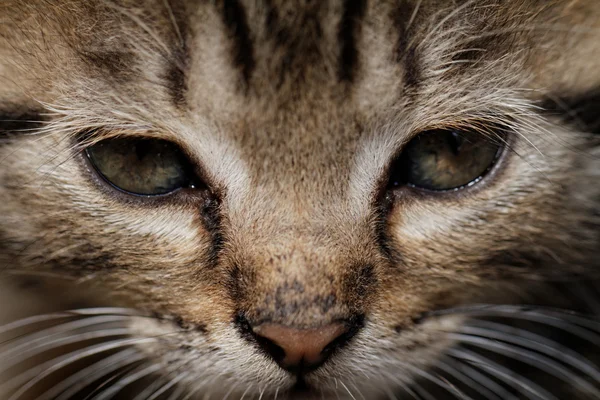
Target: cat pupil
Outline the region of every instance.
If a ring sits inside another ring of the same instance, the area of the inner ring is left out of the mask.
[[[138,160],[143,161],[144,159],[149,153],[152,148],[152,144],[150,142],[143,140],[141,140],[132,146],[134,151],[137,156]],[[160,153],[157,153],[156,156],[160,156]]]

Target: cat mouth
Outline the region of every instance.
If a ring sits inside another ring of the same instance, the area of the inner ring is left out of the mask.
[[[289,389],[287,397],[293,399],[302,399],[311,398],[317,395],[318,391],[315,387],[308,384],[302,375],[297,375],[296,379],[296,383]]]

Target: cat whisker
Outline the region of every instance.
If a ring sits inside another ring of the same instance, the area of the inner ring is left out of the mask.
[[[136,344],[140,344],[156,342],[156,338],[139,338],[137,339],[120,339],[90,346],[74,351],[35,366],[11,379],[0,386],[0,393],[8,393],[17,390],[8,400],[16,400],[42,380],[56,371],[61,369],[73,363],[97,354],[99,354]]]
[[[589,330],[581,327],[572,322],[553,317],[551,317],[541,314],[514,315],[514,316],[502,313],[486,315],[485,317],[504,316],[502,317],[518,320],[530,321],[546,325],[555,328],[560,329],[570,334],[585,340],[592,344],[597,345],[600,341],[600,336]]]
[[[176,388],[172,394],[171,394],[167,400],[178,400],[183,399],[183,396],[186,390],[186,388],[182,385],[180,385],[180,386]]]
[[[64,318],[97,316],[102,315],[124,316],[141,317],[152,317],[149,314],[132,308],[110,307],[90,307],[45,314],[41,314],[21,319],[0,326],[0,334],[5,334],[11,331],[41,322]]]
[[[147,400],[149,396],[159,390],[171,380],[166,377],[161,377],[152,382],[137,394],[132,400]]]
[[[335,389],[334,393],[336,397],[337,400],[341,400],[339,390],[339,386],[338,379],[336,378],[334,378],[335,385]]]
[[[145,358],[134,349],[130,348],[115,354],[89,366],[69,376],[36,398],[36,400],[68,400],[73,398],[76,394],[89,385],[97,380],[118,370],[142,360]]]
[[[457,388],[453,385],[446,382],[438,376],[433,375],[430,373],[412,365],[408,364],[404,364],[403,367],[411,371],[417,375],[431,382],[440,387],[448,392],[461,397],[462,398],[472,400],[467,395],[463,393]]]
[[[432,311],[426,314],[430,316],[438,316],[456,314],[460,314],[472,317],[500,317],[538,321],[563,321],[578,325],[600,333],[600,320],[595,316],[587,316],[571,311],[538,306],[525,305],[487,304],[474,304],[472,305]]]
[[[546,390],[525,377],[515,375],[514,372],[496,363],[481,355],[465,349],[449,349],[447,352],[448,355],[473,365],[492,374],[496,378],[501,380],[532,400],[560,400]]]
[[[595,381],[600,382],[600,369],[589,361],[582,355],[548,338],[523,329],[516,328],[508,325],[486,321],[474,320],[468,325],[461,328],[461,333],[472,334],[498,340],[510,343],[539,352],[563,362],[568,365],[593,378]]]
[[[325,400],[325,391],[321,388],[320,387],[319,392],[321,396],[321,400]]]
[[[257,400],[262,400],[263,397],[265,392],[266,388],[260,388],[259,391],[259,399]]]
[[[138,368],[131,373],[128,374],[115,383],[110,386],[105,390],[94,397],[93,400],[108,400],[112,399],[120,392],[126,387],[154,373],[159,371],[162,367],[160,363],[156,363],[143,368],[141,367]]]
[[[389,400],[398,400],[398,397],[394,394],[392,390],[386,387],[383,390],[386,395],[387,396]],[[404,387],[403,389],[405,390]]]
[[[134,363],[120,371],[119,371],[112,375],[107,379],[96,387],[93,391],[86,396],[84,400],[90,400],[95,396],[102,393],[105,388],[111,388],[110,384],[116,380],[121,378],[129,374],[133,371],[137,370],[147,364],[147,362],[140,364],[136,364]]]
[[[237,388],[238,384],[236,383],[234,383],[231,387],[228,392],[226,392],[222,399],[223,400],[227,400],[233,391]]]
[[[0,372],[5,371],[24,361],[32,358],[50,350],[56,349],[64,346],[83,342],[94,339],[102,339],[111,337],[126,336],[131,332],[127,329],[123,328],[117,329],[106,329],[88,332],[80,334],[63,337],[59,339],[45,343],[22,352],[11,358],[5,358],[6,362],[3,362]]]
[[[557,362],[540,354],[520,348],[510,344],[502,343],[484,337],[468,334],[449,334],[448,337],[469,345],[490,351],[513,359],[531,366],[568,383],[574,382],[583,391],[589,393],[593,393],[596,398],[600,398],[600,391],[588,382],[575,374]]]
[[[414,398],[416,399],[417,397],[413,390],[409,387],[410,382],[407,382],[397,376],[394,375],[388,372],[385,372],[384,375],[389,378],[390,381],[394,382],[403,390]],[[397,399],[397,396],[394,395],[390,388],[386,387],[384,388],[383,388],[388,397]],[[390,393],[391,395],[393,397],[390,397]]]
[[[69,332],[75,332],[84,329],[90,330],[97,326],[107,325],[112,323],[123,322],[131,318],[127,316],[101,316],[99,317],[90,317],[62,323],[33,333],[22,335],[0,342],[0,348],[5,346],[10,342],[10,348],[3,352],[0,352],[0,358],[5,359],[13,352],[18,352],[24,349],[30,349],[37,343],[47,341],[56,336]]]
[[[436,400],[421,384],[415,383],[413,385],[415,396],[412,396],[416,399],[421,400]]]
[[[362,400],[366,400],[366,399],[360,389],[356,384],[353,378],[353,380],[350,384],[354,389]]]
[[[356,398],[346,385],[341,380],[339,381],[342,386],[350,396],[353,400],[357,400]]]
[[[195,385],[195,388],[188,390],[188,391],[187,395],[181,400],[188,400],[192,398],[207,382],[213,382],[220,378],[220,374],[217,374],[213,379],[209,380],[206,379],[201,381],[200,383]],[[205,393],[203,398],[210,398],[209,393]]]
[[[142,393],[133,400],[154,400],[169,390],[176,385],[182,380],[191,374],[186,372],[181,372],[168,381],[164,384],[156,389],[153,393]]]
[[[0,335],[5,334],[8,332],[38,323],[43,322],[64,318],[69,318],[74,316],[66,312],[61,312],[59,313],[43,314],[25,318],[19,320],[13,321],[4,325],[0,326]]]
[[[253,387],[252,383],[251,385],[249,385],[243,393],[239,400],[244,400],[244,399],[247,394]]]
[[[461,371],[456,365],[451,365],[439,359],[435,366],[459,382],[474,390],[488,400],[507,400],[511,397],[502,397],[498,395],[492,390],[491,391],[481,379],[475,379]]]

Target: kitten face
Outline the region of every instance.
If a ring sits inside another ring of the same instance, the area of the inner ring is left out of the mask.
[[[89,285],[104,294],[86,301],[96,304],[125,306],[157,313],[158,318],[134,318],[126,325],[134,338],[153,338],[135,347],[160,367],[163,378],[177,377],[180,385],[200,395],[266,398],[388,396],[422,375],[455,341],[446,334],[461,328],[465,314],[429,312],[478,303],[521,303],[533,298],[546,280],[591,274],[597,265],[597,165],[593,121],[585,111],[565,119],[565,103],[591,93],[600,85],[599,7],[592,1],[447,2],[336,2],[276,3],[234,2],[211,4],[148,2],[60,2],[0,5],[9,22],[0,28],[0,73],[6,80],[0,91],[0,109],[8,121],[42,120],[29,135],[4,121],[0,150],[0,238],[5,274],[52,274],[76,279],[71,291],[83,293]],[[486,134],[503,143],[498,158],[478,182],[456,190],[434,191],[390,184],[395,159],[422,133],[450,129]],[[100,176],[82,149],[119,137],[154,138],[177,144],[202,184],[162,196],[135,196],[116,189]],[[320,365],[290,370],[276,353],[297,345],[281,343],[281,326],[332,354],[318,356]],[[552,114],[541,108],[549,99],[558,106]]]

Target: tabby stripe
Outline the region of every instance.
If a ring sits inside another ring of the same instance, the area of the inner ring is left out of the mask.
[[[356,73],[358,62],[358,52],[356,46],[356,41],[359,34],[360,22],[365,13],[366,7],[366,0],[344,0],[344,11],[340,23],[338,33],[338,38],[340,46],[339,67],[339,79],[342,81],[352,81]]]
[[[600,87],[585,92],[573,95],[563,96],[558,95],[554,96],[549,96],[547,100],[543,102],[542,107],[546,113],[562,117],[565,122],[573,124],[581,131],[596,134],[600,134]]]
[[[38,110],[24,109],[20,111],[8,110],[4,110],[0,109],[0,140],[5,139],[18,134],[28,132],[42,126],[44,122],[44,118],[42,116],[42,112]]]
[[[167,82],[167,87],[172,100],[175,105],[180,107],[184,105],[185,101],[185,95],[188,89],[187,82],[187,77],[190,61],[189,36],[190,31],[188,19],[184,3],[176,1],[174,6],[170,5],[172,0],[166,0],[167,10],[173,20],[174,39],[172,43],[171,58],[164,77]]]
[[[419,58],[414,46],[409,46],[410,40],[414,35],[415,20],[409,27],[409,23],[415,11],[414,6],[409,5],[408,1],[402,0],[399,4],[392,17],[398,36],[396,48],[396,61],[404,65],[404,85],[407,90],[413,90],[418,87],[421,78],[419,62]]]
[[[233,62],[236,67],[240,69],[245,85],[249,86],[250,79],[255,66],[253,50],[253,44],[249,35],[250,33],[247,21],[246,11],[238,0],[223,0],[222,15],[223,21],[230,34],[233,44]]]
[[[72,44],[72,48],[80,58],[91,70],[91,72],[99,72],[103,78],[118,84],[124,84],[131,80],[136,65],[139,61],[137,57],[133,52],[120,50],[112,51],[92,51],[78,44]],[[121,47],[125,48],[125,44]]]

